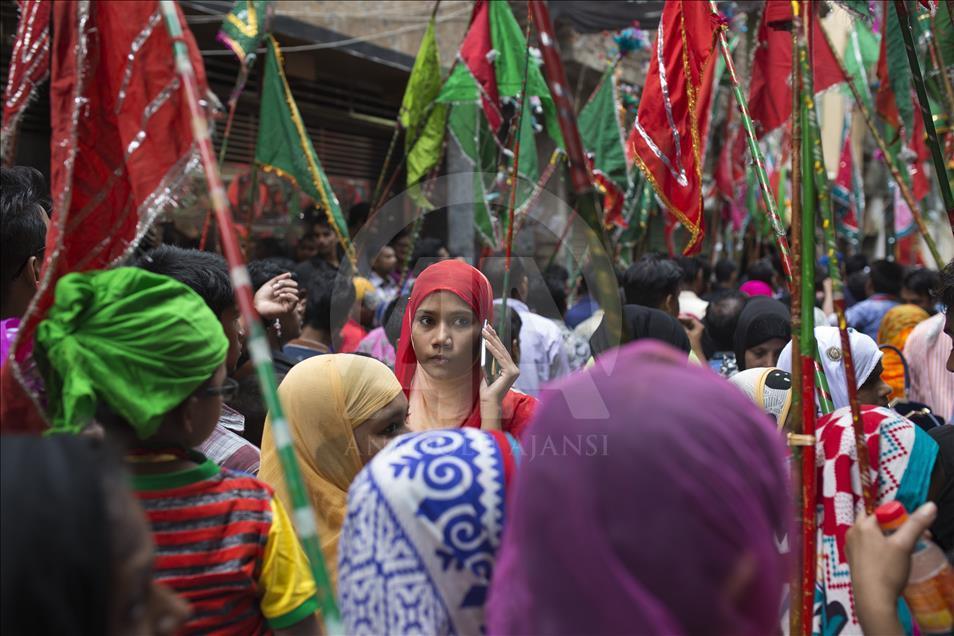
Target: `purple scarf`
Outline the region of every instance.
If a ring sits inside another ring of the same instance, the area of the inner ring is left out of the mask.
[[[729,633],[743,635],[772,633],[778,626],[786,566],[775,539],[784,535],[791,515],[783,446],[773,423],[739,392],[705,368],[687,363],[683,353],[656,342],[636,342],[600,359],[590,371],[572,376],[547,392],[522,443],[523,454],[516,489],[487,609],[489,634]],[[589,420],[573,418],[569,405],[602,400],[609,415]]]

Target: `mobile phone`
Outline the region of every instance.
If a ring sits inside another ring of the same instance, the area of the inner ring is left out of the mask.
[[[481,348],[480,359],[481,367],[484,369],[486,378],[488,383],[491,383],[496,376],[497,372],[497,367],[496,360],[492,355],[488,356],[486,344],[486,339],[483,335],[483,329],[489,325],[488,321],[485,318],[481,332]]]

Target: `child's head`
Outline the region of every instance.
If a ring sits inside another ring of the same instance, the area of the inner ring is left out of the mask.
[[[176,280],[135,268],[120,268],[106,271],[68,274],[57,283],[55,303],[36,330],[36,358],[47,388],[49,418],[54,430],[80,432],[99,414],[109,429],[152,445],[161,444],[191,448],[209,436],[219,415],[223,394],[227,392],[225,364],[229,344],[217,317],[198,294]]]

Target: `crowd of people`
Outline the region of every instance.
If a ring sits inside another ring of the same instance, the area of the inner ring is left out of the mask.
[[[434,238],[399,235],[377,253],[365,275],[353,274],[326,219],[316,213],[294,245],[248,263],[256,310],[265,325],[282,407],[346,633],[392,634],[767,634],[787,627],[794,518],[786,435],[793,429],[790,298],[779,267],[770,257],[749,263],[647,254],[617,273],[625,345],[608,327],[587,263],[574,273],[524,257],[487,254],[472,266]],[[165,244],[141,247],[122,267],[64,275],[32,342],[33,389],[48,428],[25,435],[17,422],[2,422],[2,604],[0,630],[5,634],[317,634],[323,629],[316,582],[293,525],[282,460],[224,258],[215,253]],[[845,259],[848,333],[877,503],[899,501],[912,514],[900,531],[885,537],[865,511],[840,338],[825,261],[819,264],[815,327],[819,364],[835,408],[817,421],[818,533],[815,633],[913,634],[912,616],[900,598],[915,543],[925,530],[954,560],[954,260],[941,272],[855,255]],[[50,205],[40,173],[16,166],[2,169],[2,318],[0,337],[4,365],[40,280]]]

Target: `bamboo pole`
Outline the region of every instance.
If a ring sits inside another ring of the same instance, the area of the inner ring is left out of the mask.
[[[881,135],[854,82],[848,80],[847,85],[852,94],[854,101],[879,149],[884,157],[890,173],[907,205],[908,205],[920,233],[932,254],[938,269],[943,269],[945,263],[941,257],[936,244],[925,224],[918,205],[915,201],[911,191],[891,157],[886,143]],[[825,30],[820,29],[843,75],[850,77],[845,70],[844,64],[833,45],[829,36]]]
[[[303,548],[309,559],[313,576],[317,585],[317,596],[327,634],[341,633],[340,617],[317,534],[314,513],[307,497],[293,448],[287,422],[277,392],[277,386],[269,348],[261,321],[254,308],[251,282],[240,251],[234,224],[214,153],[205,116],[199,104],[198,84],[189,56],[176,6],[173,0],[159,0],[167,28],[173,41],[176,69],[181,78],[191,118],[192,131],[199,150],[208,183],[211,202],[217,219],[225,255],[229,264],[233,287],[241,313],[249,329],[249,349],[260,383],[265,402],[271,416],[273,436],[280,458],[287,487],[292,500],[292,517]]]
[[[924,81],[914,46],[910,16],[904,0],[895,0],[894,4],[896,16],[901,28],[909,63],[927,137],[934,165],[936,176],[946,211],[950,220],[954,215],[954,199],[940,143],[934,123]],[[942,263],[938,268],[944,268]]]
[[[793,94],[791,150],[791,163],[792,185],[791,226],[794,249],[793,278],[791,282],[792,346],[791,380],[792,384],[792,411],[795,415],[789,440],[792,455],[791,472],[794,511],[796,511],[790,543],[790,552],[793,556],[793,566],[790,574],[789,635],[794,636],[803,636],[803,571],[804,567],[803,534],[803,481],[804,447],[791,443],[803,434],[803,425],[804,373],[801,352],[801,296],[798,292],[802,284],[802,252],[801,248],[802,200],[800,192],[802,178],[801,169],[801,123],[799,112],[801,85],[799,79],[797,56],[798,47],[796,29],[792,28],[793,61],[791,82]],[[796,1],[793,5],[797,16]],[[809,393],[809,401],[813,400]]]
[[[750,152],[762,194],[775,237],[785,275],[793,295],[792,281],[793,275],[791,251],[775,200],[771,193],[771,189],[764,166],[764,159],[755,136],[754,127],[738,80],[725,32],[726,27],[722,26],[718,30],[719,45],[726,65],[733,91],[741,116]],[[718,11],[714,0],[709,0],[710,8],[713,14],[718,16]]]

